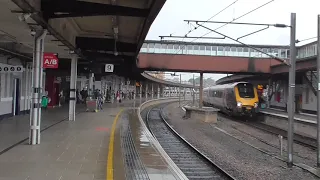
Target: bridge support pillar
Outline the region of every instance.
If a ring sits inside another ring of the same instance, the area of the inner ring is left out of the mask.
[[[151,87],[151,98],[154,99],[154,87],[152,82]]]
[[[139,93],[140,97],[140,101],[142,98],[142,83],[140,82]]]
[[[148,84],[146,82],[145,87],[145,96],[147,102],[148,96]]]
[[[40,134],[41,112],[41,99],[43,91],[42,87],[43,83],[43,61],[44,43],[44,39],[47,33],[47,30],[40,30],[42,31],[37,31],[34,37],[34,42],[33,59],[32,80],[32,89],[33,87],[30,114],[30,123],[29,144],[32,144],[30,145],[40,144]]]
[[[157,97],[159,100],[160,96],[160,84],[158,84],[157,93]]]
[[[76,101],[76,91],[77,73],[77,56],[76,54],[72,54],[71,61],[71,68],[70,85],[70,91],[69,108],[69,121],[75,121],[75,117]]]

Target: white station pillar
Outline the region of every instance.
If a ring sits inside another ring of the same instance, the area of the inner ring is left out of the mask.
[[[76,101],[76,92],[77,74],[77,64],[78,58],[76,54],[72,54],[71,61],[71,67],[70,84],[70,92],[69,109],[69,121],[75,121],[75,117]]]
[[[32,144],[30,145],[40,144],[40,135],[41,113],[41,98],[43,90],[42,90],[43,63],[44,41],[44,39],[47,33],[47,30],[42,30],[40,31],[36,31],[34,38],[33,62],[32,79],[32,96],[30,112],[30,123],[29,144]]]
[[[92,98],[92,95],[94,91],[93,90],[94,85],[93,87],[94,81],[94,73],[90,73],[89,76],[89,81],[88,96],[90,98]]]

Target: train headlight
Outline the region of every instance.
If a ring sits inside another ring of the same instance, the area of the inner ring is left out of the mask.
[[[237,102],[237,107],[241,108],[242,107],[242,103],[241,102]]]
[[[254,108],[257,108],[258,107],[258,103],[254,103]]]

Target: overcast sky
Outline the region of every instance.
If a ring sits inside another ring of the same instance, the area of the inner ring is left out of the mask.
[[[198,20],[207,20],[236,0],[167,0],[167,1],[151,27],[147,37],[148,40],[160,40],[159,36],[172,34],[176,36],[183,36],[194,27],[183,21],[187,19]],[[297,39],[300,40],[317,36],[317,15],[320,14],[320,0],[274,0],[273,2],[234,22],[263,23],[272,24],[278,23],[290,25],[290,13],[296,13],[297,19]],[[250,44],[261,44],[284,45],[289,45],[290,39],[290,35],[289,28],[278,28],[270,27],[269,29],[254,35],[242,39],[243,42]],[[271,0],[238,0],[236,3],[215,17],[210,20],[214,21],[230,21],[264,4]],[[237,25],[228,25],[218,30],[218,31],[232,37],[236,38],[264,27]],[[199,28],[188,35],[190,36],[201,36],[209,31]],[[230,40],[206,40],[200,39],[194,42],[209,42],[232,43],[237,43]],[[205,77],[211,77],[216,80],[226,75],[216,74],[205,74]],[[205,26],[212,28],[219,27],[221,24],[216,24],[206,23]],[[183,73],[183,79],[188,79],[192,77],[192,74],[187,74]],[[220,37],[217,34],[211,33],[206,37]],[[317,40],[313,39],[296,45],[308,43]],[[184,39],[183,41],[189,42],[193,39]],[[167,40],[183,40],[181,39],[164,39]]]

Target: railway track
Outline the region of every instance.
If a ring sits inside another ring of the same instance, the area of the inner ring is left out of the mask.
[[[235,118],[232,118],[224,114],[220,113],[218,114],[221,115],[226,118],[233,120],[261,130],[272,134],[284,136],[282,137],[287,138],[287,130],[286,130],[273,126],[259,122],[255,122],[245,121]],[[316,149],[317,147],[317,140],[314,138],[306,136],[300,134],[294,133],[294,142],[301,145],[306,146],[312,149]]]
[[[208,179],[212,180],[219,179],[235,179],[227,173],[222,169],[216,165],[190,144],[175,131],[171,128],[165,120],[162,113],[162,108],[167,104],[163,104],[159,106],[153,107],[148,111],[147,116],[146,123],[153,136],[158,140],[162,147],[166,152],[169,156],[181,170],[189,179]]]

